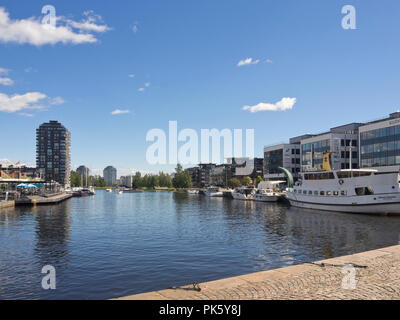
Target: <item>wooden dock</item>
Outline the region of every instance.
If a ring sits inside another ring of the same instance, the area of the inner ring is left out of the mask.
[[[15,201],[15,205],[18,206],[25,206],[42,205],[46,205],[57,204],[61,202],[71,198],[73,194],[61,193],[60,194],[50,195],[45,197],[43,196],[27,196],[27,197],[16,200]]]
[[[266,271],[198,284],[179,287],[120,298],[118,300],[372,300],[400,300],[400,245],[390,247],[321,261],[290,266],[274,270]]]

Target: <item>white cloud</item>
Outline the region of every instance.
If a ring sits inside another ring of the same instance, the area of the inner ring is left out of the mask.
[[[8,74],[10,70],[9,69],[1,68],[0,66],[0,75],[8,75]]]
[[[259,59],[253,60],[252,58],[248,58],[243,60],[242,60],[238,62],[237,66],[239,67],[247,65],[257,64],[261,61]]]
[[[274,104],[268,103],[260,103],[256,105],[252,106],[245,106],[244,105],[243,110],[247,110],[251,112],[252,113],[254,113],[262,111],[280,111],[291,110],[295,104],[296,102],[296,98],[281,98],[283,99]]]
[[[266,59],[265,62],[266,63],[272,63],[274,62],[270,59]]]
[[[8,78],[1,78],[0,76],[0,85],[10,86],[14,84],[14,81],[12,79]]]
[[[52,99],[50,99],[50,104],[53,105],[60,105],[65,103],[65,100],[61,97],[56,97]]]
[[[141,92],[145,91],[145,88],[139,88],[138,91]]]
[[[22,95],[16,94],[12,96],[5,95],[7,94],[0,93],[0,112],[12,113],[27,109],[41,109],[44,107],[38,104],[38,102],[48,97],[44,94],[39,92],[30,92]]]
[[[138,31],[138,27],[139,26],[135,25],[132,27],[132,31],[135,33],[139,32]]]
[[[71,20],[67,20],[61,17],[57,18],[57,26],[53,27],[49,25],[43,25],[39,18],[32,17],[27,19],[15,20],[10,19],[9,14],[3,7],[0,7],[0,42],[7,43],[30,44],[36,46],[61,43],[66,44],[71,43],[71,44],[94,43],[98,41],[96,37],[91,32],[104,32],[111,29],[105,25],[96,25],[97,17],[91,16],[80,22],[76,22]]]
[[[123,110],[117,109],[112,112],[110,113],[113,115],[128,114],[132,112],[129,110]]]
[[[28,117],[34,117],[34,115],[30,113],[18,113],[18,115]]]
[[[129,74],[128,77],[133,78],[135,77],[135,74]]]
[[[146,82],[145,85],[145,87],[149,87],[151,85],[150,82]]]

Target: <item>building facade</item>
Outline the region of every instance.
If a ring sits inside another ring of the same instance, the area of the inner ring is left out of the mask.
[[[87,167],[83,165],[79,167],[78,167],[76,171],[81,177],[81,185],[87,187],[89,183],[90,169]]]
[[[332,169],[336,170],[354,168],[352,169],[359,168],[359,152],[358,154],[359,139],[358,128],[362,125],[359,123],[353,123],[333,128],[328,132],[312,136],[301,140],[301,171],[314,170],[322,170],[323,158],[324,153],[332,153]]]
[[[127,175],[129,176],[122,176],[121,175],[119,184],[122,186],[129,187],[127,188],[132,188],[133,182],[133,176],[131,175]]]
[[[36,166],[41,178],[48,182],[54,181],[66,187],[70,187],[70,133],[62,124],[57,121],[51,121],[48,123],[43,123],[36,131]]]
[[[367,123],[359,128],[360,149],[359,147],[360,155],[360,159],[361,167],[365,168],[372,167],[377,168],[382,170],[386,170],[392,167],[400,166],[400,111],[393,113],[387,118],[373,122]],[[398,170],[398,167],[393,169]]]
[[[107,166],[103,171],[104,180],[105,180],[107,186],[113,186],[117,185],[117,169],[112,166]]]

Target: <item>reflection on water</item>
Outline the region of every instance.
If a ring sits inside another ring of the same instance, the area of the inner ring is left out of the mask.
[[[165,192],[129,194],[118,195],[114,193],[99,192],[94,198],[74,198],[56,206],[0,210],[0,299],[104,299],[201,281],[212,280],[294,264],[370,250],[399,243],[400,219],[395,217],[380,217],[311,211],[289,207],[283,204],[270,204]],[[42,267],[49,264],[56,268],[57,289],[53,291],[41,290]]]

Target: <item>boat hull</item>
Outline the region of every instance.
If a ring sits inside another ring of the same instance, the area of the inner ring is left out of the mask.
[[[380,215],[400,215],[400,202],[393,203],[365,204],[359,204],[355,205],[347,204],[331,204],[313,203],[295,200],[293,199],[288,199],[291,205],[295,207],[309,209],[327,211],[333,211],[347,213],[371,214]]]
[[[241,193],[233,192],[232,191],[232,195],[233,199],[240,200],[249,200],[251,199],[247,198],[247,196]]]
[[[253,200],[259,202],[276,202],[280,199],[279,198],[278,196],[259,196],[255,195]]]
[[[209,197],[223,197],[223,193],[221,192],[205,192],[205,195]]]

